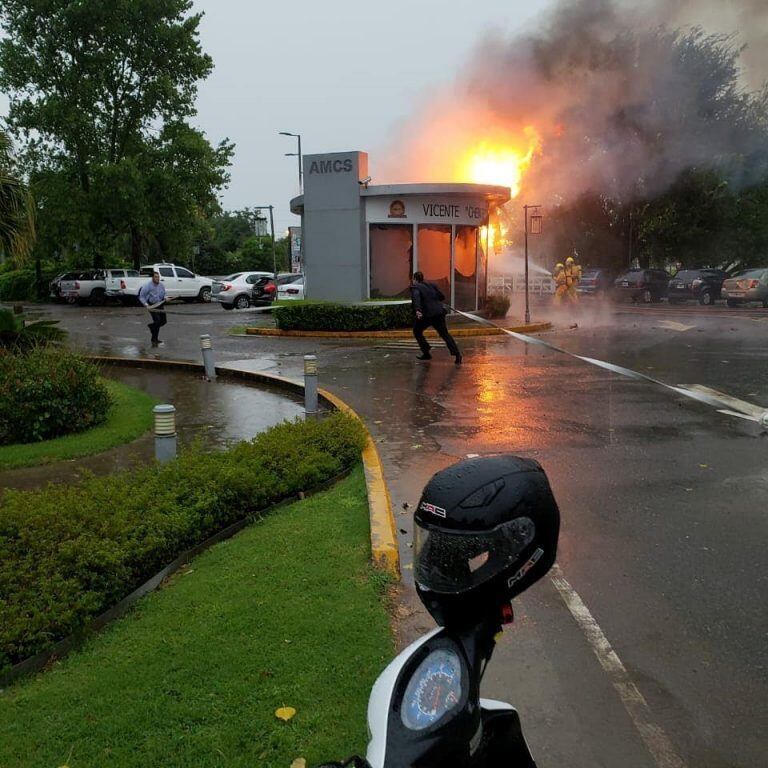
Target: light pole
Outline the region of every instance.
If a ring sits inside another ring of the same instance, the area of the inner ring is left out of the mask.
[[[303,191],[303,177],[302,158],[301,139],[301,135],[299,134],[288,132],[279,132],[279,135],[288,136],[297,138],[298,146],[298,151],[295,153],[285,153],[285,156],[297,156],[298,160],[299,188],[301,194]]]
[[[255,210],[268,209],[269,211],[270,224],[271,242],[271,246],[275,284],[277,286],[277,275],[276,256],[275,243],[274,222],[273,213],[274,205],[263,205],[261,206],[255,206]]]
[[[525,308],[525,324],[530,324],[531,319],[530,315],[529,298],[529,268],[528,245],[528,238],[529,232],[528,223],[528,210],[536,210],[542,206],[538,205],[524,205],[525,229]],[[537,222],[537,226],[533,228],[531,234],[541,234],[541,216],[536,216]]]

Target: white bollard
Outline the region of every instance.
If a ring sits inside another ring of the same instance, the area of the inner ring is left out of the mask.
[[[154,421],[155,451],[155,457],[158,462],[165,463],[176,458],[177,452],[176,411],[175,406],[168,404],[162,404],[153,407]]]
[[[304,355],[304,376],[305,398],[305,417],[316,417],[318,413],[318,378],[317,359],[315,355]]]
[[[202,334],[200,337],[202,354],[205,371],[205,375],[208,380],[212,381],[216,379],[216,373],[211,338],[209,334]]]

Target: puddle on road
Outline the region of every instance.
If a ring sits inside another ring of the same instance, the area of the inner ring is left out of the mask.
[[[277,390],[221,380],[213,383],[205,381],[196,374],[105,366],[103,370],[105,375],[147,392],[163,403],[170,403],[177,407],[177,423],[179,447],[188,446],[198,439],[208,448],[222,448],[232,443],[249,439],[273,425],[303,415],[303,405],[298,398]],[[105,474],[150,461],[154,454],[153,435],[149,432],[135,441],[94,456],[38,467],[0,472],[0,488],[35,488],[47,482],[72,482],[87,471]]]

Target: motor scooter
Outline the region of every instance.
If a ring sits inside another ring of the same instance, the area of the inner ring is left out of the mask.
[[[421,515],[424,526],[435,528],[434,514],[443,532],[453,519],[459,530],[447,528],[452,537],[431,546],[440,551],[441,580],[461,572],[458,582],[483,587],[483,593],[467,588],[467,602],[460,602],[457,592],[442,595],[419,584],[420,556],[427,559],[428,546],[415,549],[417,593],[440,625],[408,646],[382,672],[372,688],[367,715],[370,739],[365,758],[355,756],[342,763],[326,763],[319,768],[492,768],[535,768],[536,764],[523,735],[520,719],[513,705],[480,697],[481,683],[501,631],[514,620],[510,599],[543,575],[554,560],[560,516],[543,469],[535,462],[505,455],[455,464],[450,477],[469,486],[457,494],[446,493],[446,470],[437,474],[426,488],[416,514]],[[478,530],[466,527],[467,509],[473,510],[474,519],[482,521],[484,501],[501,509],[523,510],[527,517],[509,515],[516,532],[510,533],[510,522],[498,525],[498,509],[488,511],[494,525],[475,537],[468,548],[466,536]],[[489,548],[502,548],[504,570],[492,590],[477,575],[490,561]],[[535,505],[546,505],[549,517],[539,523],[539,532],[532,521]],[[516,536],[519,547],[508,544]],[[519,558],[513,563],[512,552]]]

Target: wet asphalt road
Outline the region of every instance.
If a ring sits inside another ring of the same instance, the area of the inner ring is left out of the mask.
[[[515,702],[539,766],[739,768],[766,765],[768,722],[768,619],[766,609],[766,538],[768,503],[768,437],[756,426],[643,383],[627,380],[556,353],[497,338],[464,341],[465,364],[458,370],[442,349],[429,364],[416,364],[410,342],[344,343],[309,340],[227,337],[227,328],[245,323],[248,314],[226,312],[215,306],[182,306],[164,331],[165,348],[150,350],[144,316],[138,309],[57,307],[45,311],[70,329],[71,344],[104,354],[199,359],[199,333],[211,333],[220,363],[299,376],[305,351],[319,354],[322,384],[345,399],[364,416],[379,445],[398,518],[407,585],[412,579],[408,567],[411,521],[402,503],[414,504],[430,474],[466,455],[508,450],[540,460],[549,475],[563,514],[559,564],[645,701],[646,728],[617,686],[549,578],[519,600],[516,623],[506,632],[486,678],[485,694]],[[545,337],[574,352],[618,363],[674,384],[704,384],[768,408],[768,311],[656,306],[582,312],[578,328],[553,332]],[[429,623],[418,610],[404,623],[406,635]]]

